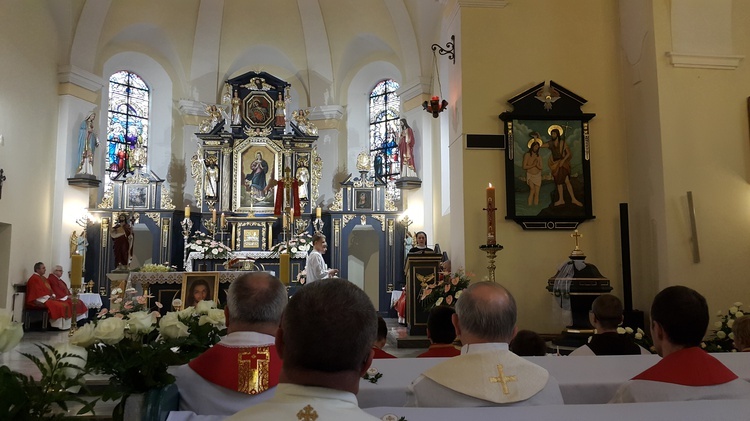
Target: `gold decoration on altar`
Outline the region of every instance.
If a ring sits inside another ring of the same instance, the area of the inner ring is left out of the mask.
[[[157,227],[160,226],[160,213],[158,212],[145,212],[145,214],[146,216],[154,221]]]
[[[243,130],[244,134],[245,134],[249,136],[260,137],[268,136],[272,131],[272,127],[259,128],[255,128],[247,127]]]
[[[150,181],[149,178],[140,173],[140,171],[136,171],[136,174],[126,177],[124,184],[149,184]]]
[[[295,110],[292,115],[292,123],[301,131],[305,134],[309,136],[318,136],[318,130],[316,126],[308,119],[309,114],[309,110],[303,109]]]
[[[358,171],[363,172],[369,172],[371,168],[371,158],[369,152],[362,151],[358,155],[356,161],[356,166]]]
[[[386,189],[385,194],[385,211],[398,211],[398,208],[396,207],[394,198],[392,194]]]
[[[109,183],[105,189],[103,197],[101,203],[97,204],[97,208],[102,209],[111,209],[113,206],[113,185]]]
[[[366,215],[362,214],[361,216],[360,214],[360,219],[361,225],[366,225],[367,219]]]
[[[209,118],[203,120],[199,125],[199,133],[208,133],[221,121],[222,117],[222,112],[220,108],[216,105],[210,104],[212,105],[206,105],[205,111]]]
[[[490,377],[489,380],[492,383],[501,383],[503,392],[506,395],[510,394],[509,388],[507,383],[511,381],[517,381],[517,376],[505,376],[503,372],[503,366],[500,364],[498,364],[497,367],[499,373],[499,377]]]
[[[343,207],[343,189],[341,189],[335,193],[333,202],[332,203],[329,208],[330,211],[342,211]]]
[[[276,89],[267,83],[264,78],[260,77],[254,77],[250,79],[249,83],[239,86],[252,90],[261,90],[266,91]]]
[[[201,208],[202,206],[202,181],[203,165],[200,157],[201,151],[200,146],[190,160],[191,166],[191,176],[195,183],[194,194],[194,198],[196,207]]]
[[[312,193],[310,198],[312,203],[317,203],[319,196],[319,184],[322,178],[322,173],[323,163],[322,159],[318,154],[317,148],[313,146],[312,153],[311,178],[311,183]]]
[[[345,226],[356,216],[351,214],[345,214],[347,215],[343,215],[342,218],[343,226]]]
[[[385,221],[385,216],[381,214],[377,214],[375,215],[371,215],[372,217],[373,218],[377,220],[381,223],[381,229],[384,233],[386,228]]]
[[[162,184],[161,193],[161,208],[163,209],[172,210],[176,209],[172,201],[169,188],[167,186],[163,185]]]

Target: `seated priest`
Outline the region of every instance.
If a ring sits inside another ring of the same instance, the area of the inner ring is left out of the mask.
[[[377,313],[366,293],[348,280],[334,278],[315,282],[299,289],[290,299],[283,315],[281,326],[276,333],[276,345],[284,364],[275,395],[267,401],[246,409],[232,416],[229,420],[252,421],[301,420],[312,421],[317,420],[376,421],[381,420],[366,413],[358,406],[357,396],[362,378],[371,366],[373,353],[372,346],[377,334]]]
[[[602,294],[594,300],[589,315],[589,321],[596,328],[596,333],[589,339],[589,343],[578,348],[568,355],[572,356],[595,355],[651,355],[649,351],[638,345],[628,336],[618,333],[617,329],[623,320],[623,305],[619,298],[610,294]]]
[[[622,385],[609,403],[617,403],[734,399],[747,399],[750,395],[750,383],[740,378],[718,360],[701,349],[700,345],[708,326],[709,320],[708,306],[704,297],[696,291],[684,286],[671,286],[658,293],[653,301],[651,309],[651,334],[657,352],[662,358],[659,362]]]
[[[487,281],[472,284],[462,293],[455,307],[456,313],[452,318],[456,334],[460,337],[463,344],[460,355],[440,363],[425,371],[408,386],[408,406],[435,407],[522,406],[564,404],[558,382],[543,368],[509,351],[508,344],[516,332],[517,309],[515,301],[510,292],[497,283]]]
[[[460,355],[460,350],[453,344],[456,338],[456,333],[453,325],[452,318],[455,313],[454,308],[444,305],[432,307],[428,316],[426,333],[431,344],[427,351],[417,356],[417,358],[427,358],[450,357]]]
[[[375,342],[373,345],[374,356],[372,357],[375,359],[383,359],[398,358],[394,356],[383,350],[387,342],[387,326],[385,321],[382,317],[378,316],[378,324],[377,337]]]
[[[41,262],[37,262],[34,266],[34,272],[26,283],[26,295],[25,304],[26,308],[35,309],[46,309],[49,313],[50,326],[63,330],[69,329],[71,325],[72,308],[67,297],[63,298],[59,298],[54,292],[47,278],[44,276],[46,272],[46,266]]]
[[[52,272],[48,277],[48,281],[56,298],[67,300],[72,310],[72,309],[75,304],[76,310],[76,321],[88,318],[88,309],[83,301],[77,300],[74,304],[73,301],[69,295],[70,291],[67,284],[62,280],[63,270],[62,266],[55,265]]]
[[[230,284],[227,294],[227,303],[224,309],[226,318],[227,334],[220,342],[188,363],[169,371],[175,376],[180,398],[179,411],[170,412],[169,420],[185,420],[210,419],[202,416],[228,416],[272,397],[278,384],[281,364],[275,345],[275,336],[284,309],[288,300],[286,288],[276,277],[265,272],[253,272],[242,275]]]

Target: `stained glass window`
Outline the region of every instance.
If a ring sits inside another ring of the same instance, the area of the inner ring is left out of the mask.
[[[400,197],[400,190],[393,185],[400,175],[400,171],[398,145],[399,125],[400,99],[396,92],[399,87],[398,82],[388,79],[378,82],[371,92],[369,100],[370,142],[370,149],[375,177],[388,184],[388,190],[392,192],[395,197]]]
[[[109,93],[106,162],[105,166],[106,170],[105,185],[121,171],[132,172],[134,168],[129,161],[131,151],[138,145],[147,150],[150,103],[150,90],[144,81],[137,74],[127,71],[118,71],[109,78]]]

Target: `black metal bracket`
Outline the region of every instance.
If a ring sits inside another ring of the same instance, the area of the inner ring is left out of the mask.
[[[433,52],[437,52],[441,55],[448,55],[448,58],[452,60],[452,61],[455,66],[455,36],[451,34],[451,41],[446,44],[445,48],[438,44],[433,44],[431,48]]]
[[[0,200],[2,197],[2,187],[3,183],[6,179],[6,177],[4,174],[4,170],[2,169],[0,169]]]

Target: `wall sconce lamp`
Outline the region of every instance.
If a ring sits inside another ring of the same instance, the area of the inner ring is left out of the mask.
[[[437,77],[439,95],[433,94],[430,100],[424,101],[422,105],[425,111],[432,114],[433,118],[438,118],[439,114],[445,110],[448,105],[448,101],[443,98],[441,102],[442,88],[440,82],[439,69],[437,63],[436,54],[445,55],[455,64],[455,36],[451,34],[451,41],[447,43],[445,48],[437,44],[433,44],[431,48],[433,52],[433,63],[434,71],[431,78],[431,92],[434,92],[434,78]]]

